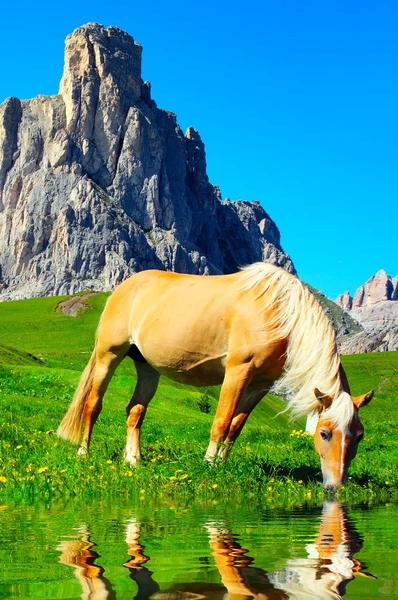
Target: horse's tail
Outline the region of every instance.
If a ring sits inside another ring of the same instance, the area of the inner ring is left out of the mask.
[[[96,364],[96,346],[81,377],[71,403],[67,412],[59,426],[57,431],[57,435],[74,443],[78,443],[80,439],[84,413],[84,409],[90,393],[92,386]]]

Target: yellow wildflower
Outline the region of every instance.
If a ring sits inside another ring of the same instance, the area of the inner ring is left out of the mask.
[[[177,469],[175,473],[178,474],[183,472],[183,470],[182,469],[178,469],[178,471]]]
[[[37,471],[39,474],[44,473],[47,469],[46,465],[45,467],[42,467],[37,470]]]
[[[0,476],[0,483],[5,483],[7,480],[7,478],[3,476]]]
[[[140,492],[140,494],[144,494],[146,490],[145,489],[141,489]]]
[[[16,450],[20,450],[18,449],[22,448],[22,445],[18,445],[17,447],[16,445]]]
[[[385,481],[385,485],[389,486],[387,485],[389,485],[389,481]]]
[[[127,472],[126,475],[127,477],[131,477],[133,476],[133,472],[131,470]]]
[[[214,484],[211,486],[213,490],[217,489],[218,485],[216,484]]]
[[[177,478],[175,476],[171,476],[170,479],[170,481],[173,481]]]
[[[187,474],[183,474],[181,477],[182,481],[183,480],[187,479],[188,475]]]
[[[90,469],[88,470],[93,470],[95,468],[94,465],[90,465],[88,468]]]
[[[107,464],[112,464],[113,461],[110,459],[108,459],[107,462]]]

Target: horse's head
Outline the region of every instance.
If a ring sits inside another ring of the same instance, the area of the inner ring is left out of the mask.
[[[335,490],[345,482],[351,460],[355,457],[358,445],[364,434],[364,428],[359,418],[358,412],[360,408],[367,405],[373,397],[373,391],[361,396],[353,397],[348,392],[343,392],[334,399],[322,394],[319,390],[315,389],[314,391],[320,405],[319,419],[315,430],[314,439],[316,451],[320,455],[324,487]]]

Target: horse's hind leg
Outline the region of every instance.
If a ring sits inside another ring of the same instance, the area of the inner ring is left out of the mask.
[[[237,408],[230,427],[224,446],[219,449],[218,454],[219,457],[225,460],[234,443],[242,431],[243,427],[252,411],[257,405],[262,398],[266,395],[268,390],[265,390],[260,392],[255,393],[247,391],[242,398]]]
[[[133,466],[137,464],[141,457],[140,448],[140,431],[148,405],[157,390],[160,374],[148,364],[135,360],[137,376],[137,383],[132,397],[126,409],[127,415],[127,440],[125,454],[125,459]]]
[[[97,351],[95,370],[91,390],[84,408],[84,428],[82,440],[78,453],[82,455],[87,454],[91,438],[93,427],[102,409],[102,400],[113,374],[118,366],[125,356],[129,346],[127,345],[105,351]]]
[[[210,442],[205,457],[205,461],[213,462],[218,452],[219,446],[226,438],[229,432],[231,424],[237,408],[251,380],[251,368],[250,364],[243,364],[227,368],[221,390],[219,402],[214,420],[212,424]]]

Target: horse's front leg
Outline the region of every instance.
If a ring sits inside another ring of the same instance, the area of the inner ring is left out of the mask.
[[[250,363],[246,364],[233,366],[227,366],[223,384],[221,390],[220,397],[215,417],[212,424],[210,442],[205,455],[205,460],[213,464],[218,451],[220,444],[224,442],[229,432],[234,415],[239,404],[251,380],[252,374],[252,368]]]
[[[147,408],[157,389],[160,376],[149,364],[135,361],[137,376],[137,384],[133,396],[128,405],[126,410],[127,414],[127,438],[125,454],[125,460],[134,466],[141,460],[140,443],[140,432]]]
[[[224,460],[226,460],[227,456],[236,440],[240,434],[250,414],[262,398],[267,394],[268,390],[261,391],[256,393],[252,392],[250,393],[248,389],[239,403],[232,421],[224,446],[220,447],[218,451],[218,456]]]

